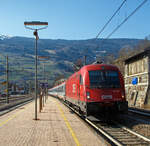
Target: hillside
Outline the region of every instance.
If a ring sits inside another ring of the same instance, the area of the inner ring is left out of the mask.
[[[113,54],[116,58],[120,49],[126,46],[134,46],[138,44],[140,40],[136,39],[125,39],[110,39],[104,40],[100,39],[96,40],[92,39],[84,40],[62,40],[60,39],[56,40],[46,39],[42,39],[38,40],[38,56],[47,56],[49,57],[48,61],[44,61],[38,60],[38,79],[43,81],[43,75],[47,79],[52,83],[54,79],[60,75],[66,77],[73,73],[72,64],[79,59],[83,59],[84,54],[87,56],[87,62],[90,63],[94,61],[96,57],[101,57],[105,58],[106,55]],[[6,60],[5,56],[8,55],[9,59],[9,79],[12,81],[25,81],[34,80],[34,50],[35,40],[34,38],[18,37],[6,37],[2,36],[4,37],[0,37],[0,70],[1,68],[0,77],[0,81],[5,80],[5,70]]]

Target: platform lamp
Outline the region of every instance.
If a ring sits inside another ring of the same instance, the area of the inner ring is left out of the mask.
[[[36,38],[35,39],[35,120],[37,120],[37,40],[39,39],[38,34],[38,30],[46,29],[48,26],[48,22],[33,21],[28,22],[30,21],[26,22],[24,22],[24,25],[26,29],[29,29],[34,31],[33,34]]]
[[[42,61],[43,63],[42,62],[43,66],[43,81],[45,90],[44,95],[45,93],[45,103],[46,101],[46,95],[47,87],[48,83],[45,82],[45,66],[44,62],[46,62],[47,62],[50,57],[48,56],[38,56],[38,59],[41,59],[38,61]],[[43,106],[44,104],[44,96],[43,98]]]

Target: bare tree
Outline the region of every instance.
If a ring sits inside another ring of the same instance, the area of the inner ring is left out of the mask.
[[[118,67],[122,73],[123,75],[124,73],[124,60],[139,53],[143,51],[147,48],[150,47],[150,42],[147,38],[143,40],[137,45],[133,48],[132,48],[129,46],[123,47],[125,48],[120,49],[119,54],[119,55],[118,59],[114,61],[114,63],[117,67],[118,65]]]
[[[114,64],[115,56],[112,54],[108,54],[105,58],[105,62],[108,64]]]

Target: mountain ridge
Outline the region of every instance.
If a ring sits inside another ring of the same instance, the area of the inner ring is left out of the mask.
[[[117,59],[119,50],[124,47],[129,46],[133,47],[138,44],[141,40],[139,39],[117,38],[113,38],[115,39],[98,39],[76,40],[54,39],[39,39],[38,42],[38,56],[48,56],[49,58],[48,63],[44,63],[46,64],[45,71],[45,73],[50,80],[52,81],[58,76],[64,74],[65,77],[68,77],[72,72],[73,74],[72,64],[76,62],[79,59],[83,60],[83,56],[87,55],[87,63],[95,62],[95,58],[102,57],[104,58],[109,55],[114,55],[115,59],[116,57]],[[17,78],[17,79],[21,78],[27,80],[29,76],[33,78],[35,66],[34,67],[35,53],[35,39],[33,38],[15,36],[15,37],[0,39],[0,66],[1,68],[5,68],[4,62],[5,58],[5,56],[9,55],[10,68],[12,68],[12,70],[16,70],[17,66],[22,68],[27,71],[26,72],[25,74]],[[40,60],[38,60],[39,74],[39,78],[42,78],[43,72],[43,66]],[[15,74],[10,77],[12,80],[15,76]],[[0,74],[2,76],[4,76],[5,72],[1,73]],[[18,75],[16,74],[16,76],[20,76]]]

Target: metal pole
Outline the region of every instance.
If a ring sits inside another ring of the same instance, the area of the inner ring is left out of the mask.
[[[84,65],[86,65],[86,54],[84,57]]]
[[[36,38],[35,45],[35,120],[37,120],[37,47],[38,33],[37,31],[40,30],[46,29],[48,26],[48,22],[33,21],[29,21],[31,22],[24,22],[24,24],[27,29],[34,30],[34,33],[33,33]],[[44,25],[46,26],[41,28],[35,29],[29,26],[44,26]]]
[[[6,102],[8,105],[9,101],[9,84],[8,71],[8,56],[6,56],[6,84],[7,82],[6,87]]]
[[[45,86],[45,64],[43,62],[43,74],[44,84]],[[43,103],[43,107],[44,105],[44,98],[46,98],[45,91],[46,91],[44,86],[44,90]]]
[[[36,36],[35,45],[35,120],[37,120],[37,38]],[[37,34],[37,29],[35,31]]]
[[[43,62],[43,81],[45,84],[45,64]]]
[[[46,91],[45,98],[45,102],[46,104],[47,96],[47,88],[46,86]]]
[[[43,65],[43,82],[45,85],[44,74],[44,62]],[[44,86],[42,92],[43,90],[43,99],[42,97],[43,107],[44,105],[44,88],[45,88]]]

